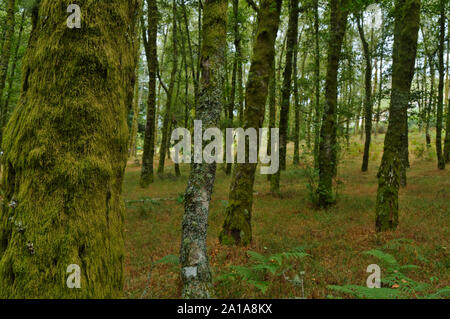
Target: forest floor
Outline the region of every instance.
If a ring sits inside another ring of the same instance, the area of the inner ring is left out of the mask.
[[[271,196],[267,177],[257,174],[252,217],[253,241],[249,247],[229,247],[220,245],[218,237],[223,221],[231,177],[225,175],[223,166],[218,166],[215,188],[210,206],[208,246],[216,298],[321,298],[342,296],[329,289],[328,285],[353,285],[365,286],[367,277],[371,274],[366,272],[368,265],[380,263],[383,275],[384,268],[377,258],[361,253],[373,249],[380,249],[394,256],[401,265],[416,265],[421,268],[407,271],[408,277],[416,281],[430,284],[429,292],[450,285],[450,259],[448,254],[450,233],[450,170],[438,171],[434,147],[428,150],[424,146],[424,136],[414,131],[410,136],[410,157],[411,167],[408,171],[408,186],[400,191],[399,226],[396,231],[376,235],[375,230],[375,207],[377,187],[376,173],[381,159],[384,135],[375,136],[371,149],[369,172],[361,173],[360,169],[364,145],[358,136],[353,137],[349,149],[344,149],[339,168],[339,195],[337,204],[329,210],[316,210],[311,203],[308,190],[308,169],[311,165],[311,158],[307,155],[302,156],[302,164],[297,167],[292,166],[292,145],[289,145],[288,166],[281,176],[281,199]],[[126,252],[125,277],[125,298],[181,298],[181,284],[178,266],[171,264],[155,262],[168,255],[178,255],[181,237],[181,223],[183,212],[182,195],[186,186],[189,166],[182,166],[182,177],[175,178],[171,161],[167,165],[165,178],[158,178],[147,190],[139,187],[140,166],[131,160],[126,170],[123,192],[125,201],[154,198],[144,208],[127,207],[125,240]],[[221,279],[221,275],[232,273],[231,265],[251,266],[248,250],[265,255],[291,251],[297,247],[302,247],[310,256],[291,262],[292,268],[285,273],[290,279],[296,274],[302,274],[304,289],[281,276],[266,274],[264,278],[268,288],[264,294],[250,283],[240,280]]]

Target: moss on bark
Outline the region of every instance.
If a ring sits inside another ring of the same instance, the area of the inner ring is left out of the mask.
[[[128,129],[126,119],[135,76],[134,27],[139,5],[139,0],[98,2],[78,0],[83,15],[81,29],[70,29],[66,26],[67,12],[67,0],[42,0],[24,62],[24,80],[21,98],[5,131],[3,145],[5,170],[2,178],[3,202],[0,217],[0,298],[109,298],[122,296],[124,249],[123,244],[124,205],[121,194],[123,176],[127,155]],[[81,267],[81,289],[69,289],[66,284],[67,268],[72,263]]]

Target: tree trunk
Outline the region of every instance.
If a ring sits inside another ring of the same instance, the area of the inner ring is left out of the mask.
[[[166,155],[169,151],[167,146],[170,140],[170,129],[172,116],[171,112],[173,91],[174,91],[177,73],[178,63],[177,36],[177,17],[176,2],[177,1],[173,0],[173,13],[172,36],[172,68],[171,72],[169,85],[167,91],[167,97],[166,104],[165,113],[163,121],[162,134],[160,148],[158,170],[158,174],[162,175],[164,172],[165,159]]]
[[[303,111],[301,105],[299,101],[299,94],[297,76],[297,67],[296,58],[297,54],[295,54],[294,61],[294,77],[293,75],[294,83],[294,91],[295,119],[294,128],[295,126],[294,133],[294,153],[293,164],[298,165],[300,161],[300,130],[301,124],[303,120]],[[300,68],[302,84],[304,81],[304,73],[306,61],[308,53],[306,50],[303,54],[301,68]],[[300,42],[300,38],[298,41],[297,48],[296,53]]]
[[[13,62],[11,69],[11,72],[8,83],[8,89],[3,109],[6,111],[6,119],[9,112],[9,104],[13,89],[13,85],[16,71],[17,67],[17,63],[19,59],[19,51],[22,38],[25,21],[26,17],[25,12],[25,10],[23,10],[20,24],[18,37],[15,49],[14,51]]]
[[[289,0],[289,18],[287,34],[287,41],[285,67],[283,77],[283,83],[281,95],[280,120],[279,121],[279,144],[280,168],[271,178],[271,191],[275,194],[279,193],[279,189],[281,170],[286,170],[286,154],[288,134],[289,111],[292,81],[293,58],[296,47],[298,32],[298,16],[299,12],[298,7],[298,0]]]
[[[450,23],[448,23],[447,36],[447,55],[446,78],[446,83],[444,101],[445,99],[447,107],[446,118],[446,132],[444,146],[444,159],[446,163],[450,163],[450,92],[449,88],[450,84],[449,68],[450,62]]]
[[[12,39],[14,35],[15,23],[15,0],[8,0],[7,5],[6,27],[5,37],[3,45],[2,54],[0,57],[0,144],[2,143],[3,133],[4,128],[6,124],[7,114],[7,110],[2,102],[3,92],[5,86],[11,52]]]
[[[135,19],[138,15],[140,1],[130,0],[125,7],[121,0],[95,2],[84,0],[76,1],[89,15],[89,19],[83,19],[81,29],[69,29],[65,24],[67,0],[42,1],[34,19],[37,27],[33,29],[29,45],[23,61],[24,74],[21,97],[5,131],[3,145],[5,170],[2,177],[4,195],[0,220],[0,298],[122,298],[124,249],[124,207],[121,192],[127,156],[128,127],[127,116],[132,99],[135,77],[137,41],[133,35],[138,33]],[[67,269],[72,263],[80,267],[80,289],[69,289]]]
[[[315,169],[319,169],[319,163],[318,159],[319,155],[320,133],[320,118],[321,114],[320,101],[320,47],[319,39],[320,41],[319,24],[319,0],[314,0],[314,32],[315,36],[314,73],[314,85],[315,95],[314,100],[315,104],[314,113],[314,165]]]
[[[411,84],[414,74],[414,69],[417,46],[418,33],[420,20],[420,0],[395,0],[395,16],[392,82],[391,98],[389,112],[389,123],[384,144],[384,151],[380,168],[378,174],[378,187],[376,207],[376,232],[396,229],[398,222],[398,197],[400,173],[403,164],[401,156],[402,140],[402,135],[404,131],[406,112],[406,106],[409,104]]]
[[[445,0],[439,0],[440,8],[440,18],[439,22],[440,26],[439,47],[438,49],[439,61],[439,73],[438,96],[437,104],[436,127],[436,150],[438,162],[438,168],[442,170],[445,169],[445,160],[442,148],[442,134],[443,116],[444,100],[443,96],[444,90],[444,75],[445,71],[444,58],[445,36],[445,21],[446,17],[445,10]]]
[[[328,61],[325,92],[326,102],[326,106],[324,111],[320,137],[319,158],[319,185],[317,191],[319,200],[318,205],[324,209],[334,203],[335,199],[332,190],[332,179],[335,174],[337,165],[337,137],[336,120],[337,98],[337,77],[342,45],[347,25],[347,19],[349,11],[349,0],[331,0],[330,4],[331,8],[330,30],[328,52]]]
[[[155,122],[156,118],[156,92],[157,62],[157,37],[158,15],[157,0],[147,0],[148,16],[148,31],[143,30],[144,45],[146,53],[149,78],[148,89],[146,126],[145,131],[141,173],[140,180],[140,186],[144,188],[154,181],[154,177],[153,166],[155,150],[155,142],[156,126]]]
[[[275,43],[278,30],[281,4],[282,0],[262,0],[258,15],[258,23],[256,39],[254,43],[252,60],[246,92],[245,129],[252,128],[258,129],[262,126],[264,119],[265,107],[270,79],[272,72],[271,68],[267,68],[267,65],[273,66],[275,54]],[[251,221],[254,182],[257,163],[249,163],[249,149],[252,147],[246,139],[246,163],[235,165],[232,178],[228,205],[225,214],[225,219],[222,231],[220,234],[220,243],[230,245],[246,245],[250,244],[252,238]]]
[[[182,224],[182,238],[180,252],[180,260],[182,268],[181,275],[183,283],[182,294],[184,298],[212,298],[212,285],[206,243],[209,209],[209,205],[214,184],[216,169],[216,163],[209,164],[204,162],[191,164],[191,170],[185,195],[185,211]],[[208,0],[203,2],[204,17],[203,22],[203,43],[200,60],[201,72],[200,88],[198,102],[196,106],[196,119],[202,121],[203,130],[218,126],[223,102],[223,90],[225,71],[225,57],[227,22],[227,10],[228,4],[227,0]]]
[[[363,47],[364,57],[366,65],[365,72],[365,97],[364,101],[365,117],[365,141],[363,159],[361,171],[364,172],[368,171],[369,153],[371,140],[372,124],[372,54],[365,36],[363,26],[361,21],[362,17],[357,17],[357,25]]]

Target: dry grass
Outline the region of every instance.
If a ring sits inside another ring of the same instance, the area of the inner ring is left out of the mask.
[[[376,137],[372,148],[371,161],[368,173],[361,173],[362,146],[359,138],[353,139],[349,151],[344,151],[338,177],[342,182],[338,204],[327,211],[318,211],[312,207],[308,199],[307,180],[303,173],[303,167],[288,167],[287,171],[282,173],[282,199],[271,197],[266,176],[258,175],[256,179],[253,215],[253,244],[246,248],[220,246],[217,239],[224,217],[224,206],[227,200],[230,178],[225,175],[222,168],[218,169],[215,188],[210,208],[208,247],[211,266],[215,277],[228,271],[228,265],[246,265],[250,262],[246,251],[251,250],[266,254],[288,251],[301,245],[312,256],[296,263],[291,273],[305,270],[305,298],[326,298],[330,293],[326,285],[364,284],[368,275],[366,269],[368,265],[377,262],[375,258],[360,254],[366,250],[379,248],[391,240],[402,238],[413,240],[413,245],[390,251],[402,264],[416,264],[422,269],[407,273],[413,279],[429,283],[432,276],[440,279],[434,283],[434,288],[450,285],[448,245],[450,217],[450,175],[449,171],[439,171],[435,161],[426,154],[420,158],[415,157],[415,147],[420,147],[424,138],[416,133],[411,135],[411,168],[408,172],[408,186],[400,192],[400,225],[396,231],[377,235],[374,230],[374,210],[377,187],[376,175],[382,152],[383,135]],[[173,265],[158,265],[152,268],[151,263],[169,254],[178,255],[181,233],[182,204],[174,200],[183,192],[187,181],[188,167],[182,166],[183,177],[177,179],[170,176],[164,179],[158,179],[145,191],[138,186],[140,170],[138,165],[130,162],[124,181],[124,196],[126,200],[147,197],[165,199],[145,216],[134,209],[128,209],[126,217],[126,252],[125,285],[126,297],[139,299],[146,288],[145,298],[180,298],[180,281],[178,271]],[[215,282],[215,296],[222,298],[250,298],[255,297],[288,298],[300,296],[300,289],[283,279],[267,278],[271,285],[265,296],[256,289],[242,282]],[[173,165],[169,163],[165,171],[173,174]]]

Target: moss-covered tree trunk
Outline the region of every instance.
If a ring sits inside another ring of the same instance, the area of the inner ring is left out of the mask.
[[[444,58],[445,36],[445,22],[446,18],[445,9],[446,7],[445,0],[439,0],[440,10],[440,16],[439,23],[440,27],[439,36],[438,59],[439,61],[438,65],[439,71],[438,96],[437,104],[436,125],[436,149],[438,164],[438,168],[442,170],[445,169],[445,160],[442,148],[442,134],[443,116],[444,100],[443,96],[444,90],[444,75],[445,71]]]
[[[266,66],[274,66],[273,62],[275,55],[275,43],[278,30],[279,20],[281,5],[281,1],[263,0],[259,8],[257,32],[256,39],[254,43],[252,59],[246,90],[246,104],[244,124],[244,129],[253,128],[257,129],[262,126],[264,119],[265,107],[270,79],[273,73],[271,69]],[[255,175],[257,164],[249,162],[249,152],[250,146],[246,139],[246,163],[235,165],[230,189],[229,202],[226,209],[224,225],[220,235],[220,243],[230,245],[248,245],[252,240],[251,220],[253,196],[253,190]]]
[[[156,88],[157,66],[157,37],[158,15],[157,0],[147,0],[147,8],[148,12],[147,21],[148,29],[142,31],[147,61],[148,73],[149,75],[147,105],[147,113],[143,152],[140,182],[140,187],[148,187],[148,185],[154,181],[154,175],[153,166],[155,150],[156,116]]]
[[[176,79],[178,66],[178,55],[177,32],[177,17],[176,2],[177,1],[173,0],[172,13],[173,17],[172,30],[172,49],[171,53],[172,57],[172,66],[169,83],[166,93],[167,93],[167,97],[162,129],[161,142],[159,152],[158,174],[160,175],[164,173],[165,159],[166,155],[170,152],[168,147],[170,140],[170,128],[172,123],[171,118],[172,120],[172,99],[175,86]]]
[[[140,5],[138,0],[98,2],[78,0],[83,15],[81,28],[69,29],[66,24],[67,15],[67,0],[43,0],[40,5],[35,28],[23,61],[24,75],[21,98],[5,130],[3,145],[5,170],[2,177],[3,201],[0,221],[0,298],[103,298],[122,297],[124,248],[123,243],[124,204],[121,195],[123,176],[126,163],[128,135],[127,116],[134,86],[135,68],[135,21]],[[69,289],[66,283],[68,276],[67,269],[70,264],[79,265],[81,273],[81,289]]]
[[[7,117],[7,111],[5,108],[5,104],[2,103],[3,92],[5,87],[11,53],[12,39],[14,35],[15,23],[15,0],[7,0],[7,12],[5,30],[5,38],[4,40],[0,58],[0,145],[3,137],[3,132]]]
[[[191,164],[191,170],[185,194],[185,211],[182,224],[182,235],[180,253],[180,260],[182,267],[181,275],[183,283],[182,294],[184,298],[208,298],[212,296],[212,286],[206,242],[208,222],[209,207],[215,179],[216,163],[195,163]],[[227,23],[227,14],[228,0],[208,0],[203,2],[203,36],[200,63],[201,75],[198,100],[196,107],[196,119],[202,121],[203,130],[218,126],[223,105],[223,89],[225,78],[225,58]]]
[[[357,19],[357,25],[360,37],[362,44],[364,55],[365,65],[365,96],[364,100],[365,118],[366,125],[365,128],[365,140],[363,157],[362,168],[361,167],[362,172],[366,172],[368,169],[369,157],[369,153],[371,141],[372,127],[372,110],[373,106],[372,95],[372,53],[365,35],[364,28],[363,28],[361,15],[359,15]]]
[[[330,0],[331,12],[328,51],[328,60],[325,93],[326,105],[323,116],[320,138],[319,157],[319,185],[317,190],[319,202],[318,203],[320,207],[327,207],[335,202],[335,198],[332,189],[332,181],[335,174],[337,163],[337,126],[336,122],[337,102],[337,78],[342,45],[347,25],[347,19],[349,11],[349,0]]]
[[[398,194],[400,178],[400,173],[403,163],[401,156],[402,140],[402,135],[404,130],[406,111],[406,106],[409,104],[411,84],[414,74],[415,59],[416,55],[419,24],[420,22],[420,0],[395,0],[395,9],[394,46],[393,52],[392,83],[391,98],[389,112],[389,123],[384,144],[384,151],[380,168],[378,174],[378,187],[376,207],[376,231],[385,231],[395,229],[398,224]]]

